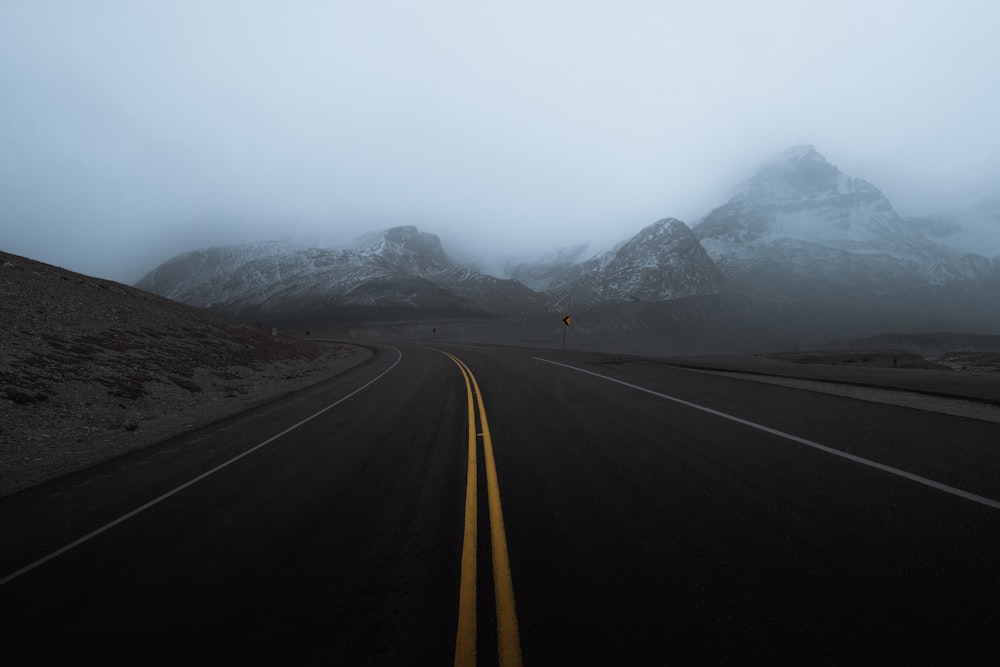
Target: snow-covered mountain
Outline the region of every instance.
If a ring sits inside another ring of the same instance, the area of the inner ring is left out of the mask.
[[[983,241],[1000,218],[1000,206],[982,207],[973,215],[903,220],[877,186],[844,174],[810,145],[785,150],[739,186],[733,196],[692,226],[670,217],[643,228],[608,251],[589,256],[587,245],[577,244],[535,259],[508,263],[506,280],[465,268],[446,254],[438,237],[407,226],[367,234],[342,249],[305,248],[276,243],[208,248],[179,255],[150,272],[137,286],[191,304],[209,307],[252,321],[316,322],[501,317],[514,322],[552,323],[554,314],[573,312],[579,330],[615,343],[640,334],[655,339],[668,328],[673,341],[736,340],[742,346],[749,337],[785,341],[868,335],[886,330],[981,329],[1000,325],[1000,257],[991,256]]]
[[[789,149],[742,184],[727,203],[713,210],[694,226],[694,233],[735,289],[742,291],[782,293],[790,289],[820,291],[831,287],[856,289],[866,293],[907,286],[942,285],[965,280],[977,280],[994,271],[993,263],[965,255],[938,243],[927,228],[905,222],[878,188],[864,180],[845,175],[809,145]]]
[[[718,293],[723,290],[723,278],[688,226],[677,219],[667,218],[649,225],[611,250],[594,256],[583,262],[568,264],[564,261],[546,265],[542,264],[520,269],[525,273],[533,271],[535,275],[545,275],[548,281],[546,291],[559,307],[604,302],[656,302],[695,295]]]
[[[668,218],[652,224],[643,229],[616,250],[603,267],[598,292],[606,300],[623,301],[661,301],[687,296],[719,292],[723,286],[722,276],[689,227],[676,218]]]
[[[445,253],[440,240],[436,235],[419,231],[415,226],[399,226],[387,230],[372,232],[359,237],[347,245],[347,249],[367,257],[378,257],[406,272],[414,272],[422,274],[431,274],[449,269],[455,268],[456,264]]]
[[[516,281],[499,279],[457,266],[445,253],[437,236],[406,226],[365,235],[345,249],[304,248],[275,243],[226,246],[188,252],[172,258],[146,275],[135,286],[185,303],[213,309],[246,319],[306,320],[320,312],[332,317],[342,315],[345,309],[376,308],[405,317],[407,312],[416,317],[428,310],[438,315],[527,317],[542,311],[546,299]]]
[[[902,219],[879,189],[867,181],[844,174],[810,145],[787,149],[738,186],[729,201],[711,211],[692,228],[671,218],[647,227],[612,250],[581,261],[579,250],[569,249],[554,256],[510,266],[510,275],[550,295],[556,305],[602,302],[660,301],[687,296],[727,293],[752,294],[763,300],[825,298],[831,294],[847,299],[853,291],[866,299],[917,286],[939,286],[987,280],[998,270],[994,261],[940,244],[926,229]]]
[[[262,259],[272,259],[283,256],[288,257],[303,249],[289,244],[277,242],[266,242],[197,249],[180,254],[161,264],[149,272],[136,284],[138,288],[179,301],[202,307],[209,307],[228,298],[227,281],[236,269]]]
[[[843,174],[811,146],[797,146],[787,150],[770,163],[761,166],[753,177],[742,183],[728,202],[712,211],[695,226],[695,232],[712,259],[752,255],[771,244],[779,242],[804,242],[858,254],[881,254],[899,258],[918,256],[927,250],[925,239],[908,229],[881,191],[866,181]]]
[[[881,191],[869,182],[844,174],[811,146],[797,146],[783,152],[738,186],[729,201],[711,211],[690,229],[678,220],[662,220],[608,251],[582,261],[580,252],[569,249],[551,257],[510,265],[511,275],[549,294],[556,309],[585,309],[588,317],[616,330],[630,330],[629,318],[652,331],[659,323],[702,320],[702,331],[722,325],[732,313],[732,329],[751,327],[783,340],[889,328],[953,327],[974,329],[1000,322],[995,305],[1000,299],[1000,260],[965,250],[982,248],[941,242],[961,237],[957,232],[978,229],[985,238],[990,210],[980,210],[981,225],[950,223],[937,229],[901,218]],[[642,305],[676,303],[670,310]],[[624,311],[614,304],[636,304]]]

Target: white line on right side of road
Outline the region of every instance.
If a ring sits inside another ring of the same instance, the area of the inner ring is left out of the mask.
[[[135,516],[256,451],[314,419],[351,398],[379,380],[396,367],[403,357],[400,350],[390,347],[399,355],[391,366],[370,381],[317,412],[243,452],[131,511],[39,559],[0,579],[0,587],[30,571],[48,562]]]
[[[860,464],[886,472],[973,502],[995,509],[1000,509],[1000,502],[890,466],[820,444],[816,442],[775,429],[710,408],[604,375],[562,363],[537,357],[531,357],[535,360],[569,369],[637,390],[771,434]]]

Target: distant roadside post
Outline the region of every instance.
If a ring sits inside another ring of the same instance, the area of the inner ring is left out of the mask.
[[[565,351],[566,345],[566,341],[567,331],[571,323],[571,315],[566,315],[562,317],[563,331],[563,337],[562,350]]]

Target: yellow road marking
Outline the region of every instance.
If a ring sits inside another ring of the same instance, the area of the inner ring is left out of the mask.
[[[459,605],[459,624],[456,642],[455,666],[475,665],[476,659],[475,647],[476,623],[475,617],[476,537],[477,504],[476,499],[476,438],[473,392],[478,399],[478,410],[483,442],[491,539],[497,622],[499,664],[503,667],[520,667],[522,663],[513,587],[492,442],[482,394],[475,376],[466,364],[453,355],[445,353],[461,370],[467,388],[469,415],[469,465],[467,473],[466,509]]]
[[[473,395],[468,374],[460,363],[452,356],[461,371],[466,384],[469,420],[468,431],[468,459],[464,533],[461,570],[458,627],[456,640],[455,667],[476,666],[476,570],[477,538],[477,453]]]

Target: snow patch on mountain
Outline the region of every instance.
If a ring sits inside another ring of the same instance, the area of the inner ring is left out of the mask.
[[[219,288],[233,272],[244,266],[264,258],[275,260],[280,257],[289,257],[305,249],[282,242],[265,242],[225,246],[217,246],[185,252],[166,261],[145,275],[135,286],[140,289],[165,296],[172,299],[205,307],[226,297]],[[204,290],[205,285],[213,286],[212,290]]]
[[[949,220],[903,221],[880,190],[864,180],[844,175],[811,146],[799,146],[788,150],[756,171],[727,203],[713,210],[693,228],[703,247],[737,290],[753,293],[775,302],[789,296],[801,300],[811,293],[828,298],[833,289],[840,299],[890,300],[890,295],[914,294],[918,289],[965,285],[974,290],[995,280],[997,264],[984,257],[957,251],[940,243],[941,238],[955,238],[964,227]]]
[[[232,314],[294,308],[327,310],[344,306],[432,308],[492,312],[503,315],[537,311],[544,306],[544,298],[516,281],[497,279],[456,265],[445,253],[437,236],[420,232],[416,227],[404,226],[366,235],[344,249],[303,248],[279,244],[259,244],[219,247],[185,253],[163,263],[144,277],[136,286],[191,305],[215,308]]]
[[[689,227],[678,219],[670,218],[661,220],[646,227],[613,252],[601,269],[604,275],[599,282],[598,292],[604,299],[624,301],[658,301],[698,294],[714,293],[721,290],[723,281],[721,275]]]
[[[512,275],[537,289],[543,289],[553,297],[555,307],[564,309],[570,306],[603,302],[653,302],[700,294],[718,293],[722,288],[723,278],[688,226],[679,220],[668,218],[653,223],[608,251],[597,254],[584,261],[576,261],[584,254],[584,246],[565,250],[533,263],[525,262],[512,268]]]
[[[407,269],[414,269],[420,272],[434,272],[452,268],[456,265],[446,254],[437,235],[422,232],[414,226],[401,226],[361,235],[345,248],[367,256],[377,256]]]

